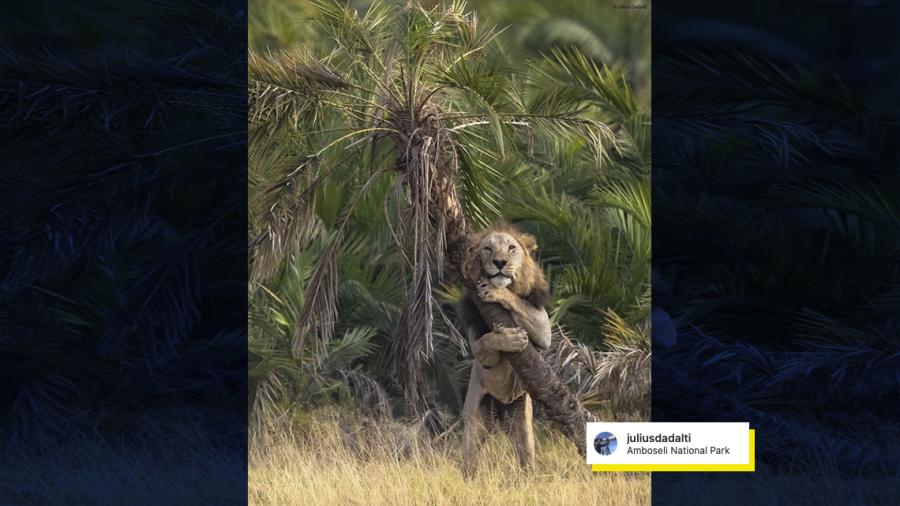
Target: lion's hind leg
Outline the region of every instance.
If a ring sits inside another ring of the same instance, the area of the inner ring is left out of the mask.
[[[463,409],[464,434],[462,444],[463,472],[466,477],[473,477],[477,470],[479,453],[486,436],[488,420],[481,400],[486,396],[486,392],[473,366],[471,373],[468,389]]]
[[[509,413],[510,435],[521,467],[525,470],[529,470],[534,467],[535,451],[535,446],[533,428],[533,417],[532,402],[530,396],[526,393],[514,409]]]

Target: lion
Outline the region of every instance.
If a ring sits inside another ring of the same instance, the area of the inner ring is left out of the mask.
[[[533,256],[538,247],[535,238],[507,224],[497,224],[475,235],[470,242],[472,246],[463,262],[469,279],[478,279],[477,293],[468,292],[460,307],[460,323],[470,343],[474,359],[463,409],[464,432],[462,452],[464,472],[471,477],[477,468],[478,455],[488,429],[496,421],[503,422],[513,442],[520,465],[527,470],[533,467],[535,450],[532,420],[532,402],[508,360],[500,352],[518,352],[530,345],[544,351],[550,346],[551,328],[546,306],[549,300],[547,282]],[[485,302],[499,304],[509,312],[517,327],[489,329],[474,303],[474,296]]]

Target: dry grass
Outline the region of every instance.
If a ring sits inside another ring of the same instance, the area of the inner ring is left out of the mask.
[[[495,432],[487,441],[483,450],[479,472],[475,479],[466,482],[459,470],[458,433],[436,445],[422,443],[411,428],[392,421],[376,425],[350,424],[329,412],[316,414],[302,430],[271,430],[251,442],[249,468],[249,504],[257,505],[453,505],[650,505],[650,475],[634,473],[592,473],[572,444],[550,431],[539,430],[536,470],[529,475],[518,470],[512,447],[505,435]]]

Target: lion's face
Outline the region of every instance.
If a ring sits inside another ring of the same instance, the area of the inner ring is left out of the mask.
[[[511,234],[503,232],[493,232],[480,239],[478,255],[483,275],[489,279],[494,286],[506,287],[512,283],[516,278],[528,256],[522,245]]]
[[[537,249],[536,239],[531,235],[520,231],[511,225],[499,223],[475,235],[469,242],[464,259],[464,277],[473,282],[486,278],[496,287],[505,287],[521,297],[526,298],[534,307],[546,307],[549,297],[546,280],[533,256]]]

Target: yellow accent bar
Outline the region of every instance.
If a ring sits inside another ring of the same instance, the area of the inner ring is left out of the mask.
[[[644,472],[648,471],[661,472],[755,472],[755,429],[749,430],[749,464],[592,464],[592,472],[620,471]]]

